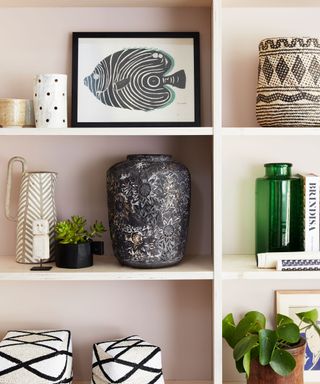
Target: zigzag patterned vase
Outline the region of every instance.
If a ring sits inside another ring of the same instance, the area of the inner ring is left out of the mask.
[[[257,94],[256,105],[256,115],[258,123],[262,126],[282,126],[287,127],[320,126],[320,41],[316,38],[305,37],[301,38],[293,37],[285,38],[271,38],[262,40],[259,46],[259,60]]]
[[[20,263],[37,263],[40,261],[33,258],[33,234],[32,230],[33,220],[42,219],[48,220],[49,226],[50,248],[50,259],[45,261],[50,261],[54,260],[55,233],[54,229],[57,221],[56,214],[56,209],[54,195],[57,174],[53,172],[26,172],[26,160],[20,157],[14,157],[9,161],[8,168],[7,193],[6,200],[6,217],[11,220],[17,221],[16,261]],[[15,162],[21,162],[23,171],[20,190],[17,219],[10,215],[11,175],[12,167]]]

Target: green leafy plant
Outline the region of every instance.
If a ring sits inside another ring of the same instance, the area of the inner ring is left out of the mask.
[[[85,243],[92,240],[96,236],[101,236],[106,230],[102,222],[97,221],[92,225],[90,226],[89,231],[86,227],[87,224],[86,219],[80,216],[74,215],[68,220],[64,220],[57,223],[55,229],[56,235],[56,239],[59,243],[64,244],[76,244]]]
[[[296,314],[301,321],[297,326],[292,319],[282,314],[277,314],[276,319],[276,325],[275,329],[266,329],[266,319],[264,315],[257,311],[251,311],[245,314],[236,326],[232,313],[228,314],[222,321],[223,335],[224,338],[233,350],[233,356],[236,363],[237,371],[245,373],[249,378],[250,372],[250,363],[252,358],[257,358],[260,364],[264,366],[269,365],[278,374],[282,376],[287,376],[294,370],[296,363],[294,358],[287,350],[298,345],[301,339],[300,333],[312,327],[313,327],[320,336],[320,329],[317,324],[318,318],[318,312],[315,308],[313,310]]]

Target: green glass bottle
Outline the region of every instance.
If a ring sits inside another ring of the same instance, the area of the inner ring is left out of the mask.
[[[289,251],[303,251],[303,183],[301,178],[291,176],[291,170],[292,164],[288,163],[269,163],[265,165],[265,176],[256,180],[256,253]]]

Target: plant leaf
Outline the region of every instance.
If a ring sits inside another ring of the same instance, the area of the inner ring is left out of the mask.
[[[296,324],[292,323],[288,323],[290,324],[284,324],[279,326],[276,331],[279,339],[281,339],[291,344],[297,343],[300,339],[300,332],[299,328]]]
[[[314,328],[320,337],[320,328],[316,322],[314,322],[313,325]]]
[[[296,365],[295,359],[293,357],[290,353],[284,350],[279,349],[275,349],[272,354],[272,356],[269,364],[270,364],[271,368],[278,374],[282,376],[286,376],[290,374],[294,369]]]
[[[277,314],[276,317],[276,323],[277,327],[284,324],[290,324],[294,322],[291,318],[282,314]]]
[[[259,349],[260,351],[259,345],[255,347],[251,350],[251,360],[255,358],[259,359]]]
[[[277,341],[277,335],[275,331],[267,329],[261,329],[259,332],[259,346],[260,344],[259,353],[259,360],[260,364],[264,366],[269,364],[273,352]]]
[[[236,363],[237,372],[238,371],[240,373],[245,373],[245,370],[243,364],[243,358],[242,358],[234,363]]]
[[[234,359],[237,361],[242,358],[245,354],[258,345],[258,341],[259,339],[257,335],[249,335],[247,336],[246,336],[237,343],[234,348],[233,355]]]
[[[265,328],[266,320],[265,316],[261,313],[257,311],[252,311],[245,314],[244,318],[240,320],[240,321],[236,327],[235,334],[235,341],[236,343],[242,339],[249,333],[254,333],[258,334],[259,330]]]
[[[227,342],[231,348],[234,348],[235,344],[236,344],[234,339],[235,331],[235,324],[233,316],[230,312],[228,315],[226,315],[222,321],[222,333],[223,337]]]
[[[243,365],[247,378],[249,377],[250,373],[251,354],[251,351],[249,351],[244,355],[243,360]]]
[[[314,309],[309,311],[297,313],[296,315],[304,322],[308,324],[312,324],[317,322],[318,318],[318,313],[317,309]]]

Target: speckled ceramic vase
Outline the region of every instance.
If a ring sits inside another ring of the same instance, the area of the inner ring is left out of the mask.
[[[141,268],[154,268],[174,265],[180,262],[183,257],[186,245],[190,210],[191,186],[191,180],[189,171],[185,166],[172,160],[170,155],[129,155],[125,161],[113,165],[107,172],[107,181],[109,224],[114,254],[121,264]]]

